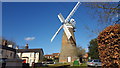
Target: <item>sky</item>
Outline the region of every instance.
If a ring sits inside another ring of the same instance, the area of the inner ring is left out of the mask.
[[[66,18],[67,16],[71,11],[76,4],[78,2],[3,2],[2,5],[2,36],[7,39],[16,42],[17,45],[21,46],[25,46],[25,44],[29,44],[29,48],[41,48],[44,50],[44,54],[60,53],[62,39],[63,29],[60,32],[55,38],[53,41],[54,42],[50,42],[51,39],[54,34],[61,25],[61,23],[57,16],[60,12]],[[71,17],[75,19],[76,23],[76,30],[75,35],[77,46],[80,46],[86,49],[87,47],[88,49],[88,45],[91,39],[93,39],[97,37],[98,36],[87,29],[86,28],[87,25],[92,31],[92,29],[96,29],[98,27],[98,23],[97,18],[93,18],[89,12],[90,12],[94,11],[90,9],[91,8],[85,7],[81,2],[81,4],[75,13],[75,14]]]
[[[2,36],[2,2],[0,2],[0,11],[1,9],[0,14],[0,36]]]
[[[3,2],[79,2],[77,1],[84,2],[119,2],[119,0],[0,0]]]

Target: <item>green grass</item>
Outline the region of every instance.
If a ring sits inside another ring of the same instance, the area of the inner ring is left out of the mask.
[[[81,66],[87,66],[87,64],[86,63],[82,63],[82,64],[79,65]]]
[[[50,67],[55,67],[64,66],[71,65],[69,64],[54,64],[52,65],[47,65]]]
[[[84,63],[77,65],[69,66],[70,65],[74,63],[59,63],[57,64],[52,64],[47,66],[49,67],[35,67],[38,68],[51,68],[63,66],[67,66],[68,65],[68,67],[66,68],[74,68],[83,67],[87,67],[87,65],[88,64]]]
[[[84,63],[77,65],[72,65],[75,66],[87,66],[87,64],[85,63]]]

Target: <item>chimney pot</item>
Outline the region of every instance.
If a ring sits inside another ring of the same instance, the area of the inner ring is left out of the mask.
[[[28,49],[29,48],[28,44],[26,44],[25,49]]]
[[[2,45],[7,46],[7,40],[3,40]]]

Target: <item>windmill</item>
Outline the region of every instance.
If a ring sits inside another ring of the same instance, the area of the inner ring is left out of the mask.
[[[70,62],[76,60],[72,57],[76,57],[75,53],[77,53],[75,51],[76,43],[74,35],[75,24],[76,24],[75,20],[72,18],[71,18],[79,6],[80,4],[80,3],[79,1],[67,17],[65,20],[61,13],[58,15],[58,17],[60,20],[62,24],[58,30],[54,35],[51,40],[52,43],[53,40],[63,27],[64,32],[63,33],[62,42],[62,46],[60,55],[59,62]],[[70,59],[72,58],[75,60]],[[69,53],[70,51],[70,55]]]

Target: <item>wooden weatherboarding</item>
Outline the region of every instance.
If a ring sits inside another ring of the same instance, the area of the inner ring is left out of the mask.
[[[70,17],[73,16],[73,15],[79,6],[80,4],[80,3],[79,1],[67,17],[65,20],[61,13],[58,15],[58,17],[60,20],[62,24],[58,30],[52,38],[51,41],[52,42],[55,37],[60,31],[63,27],[64,33],[63,31],[62,43],[61,54],[60,52],[59,62],[72,62],[77,59],[76,48],[76,43],[74,35],[75,24],[76,24],[75,20],[72,18]]]

